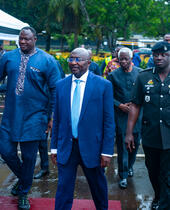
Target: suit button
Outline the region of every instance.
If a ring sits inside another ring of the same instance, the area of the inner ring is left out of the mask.
[[[161,98],[163,98],[163,95],[160,95]]]
[[[160,120],[160,123],[162,123],[162,120]]]
[[[160,108],[160,111],[162,111],[162,108]]]

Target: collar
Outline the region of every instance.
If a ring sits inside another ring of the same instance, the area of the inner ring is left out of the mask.
[[[25,57],[29,57],[37,53],[37,49],[35,47],[34,50],[32,53],[28,54],[24,54],[21,50],[20,48],[19,50],[21,55]]]
[[[80,80],[84,82],[86,82],[89,72],[89,70],[87,70],[80,78],[76,78],[73,74],[72,78],[72,82],[75,80],[79,79]]]

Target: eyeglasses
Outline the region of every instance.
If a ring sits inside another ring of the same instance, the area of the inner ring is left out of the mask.
[[[73,63],[71,62],[75,61],[76,62],[87,61],[87,59],[83,60],[85,59],[78,57],[70,57],[72,58],[67,58],[67,62]]]

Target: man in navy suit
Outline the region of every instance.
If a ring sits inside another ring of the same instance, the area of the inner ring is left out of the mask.
[[[56,89],[56,102],[54,111],[51,147],[51,154],[52,162],[58,166],[58,186],[56,194],[55,209],[66,210],[71,210],[73,201],[74,189],[77,169],[78,165],[81,165],[88,182],[96,208],[98,210],[104,210],[108,209],[107,183],[104,173],[104,168],[108,166],[113,155],[114,143],[114,126],[113,99],[112,84],[101,77],[89,72],[88,68],[90,63],[90,57],[88,51],[82,48],[77,48],[72,51],[68,61],[72,74],[66,78],[57,82]],[[76,96],[78,100],[74,100]]]

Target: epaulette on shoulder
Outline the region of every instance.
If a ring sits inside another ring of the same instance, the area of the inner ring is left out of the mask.
[[[151,71],[153,71],[153,68],[146,68],[148,69],[143,69],[139,72],[141,73]]]

